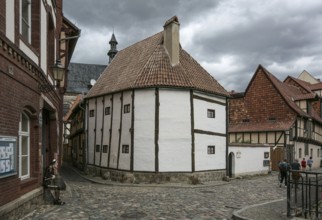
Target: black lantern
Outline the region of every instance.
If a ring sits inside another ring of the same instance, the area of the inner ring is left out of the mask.
[[[65,71],[62,65],[60,60],[56,60],[56,63],[52,66],[53,76],[53,77],[57,84],[57,86],[58,88],[60,83],[64,78]],[[47,85],[40,85],[39,83],[39,90],[44,93],[49,92],[55,89],[56,87],[55,85],[51,85],[45,84]]]

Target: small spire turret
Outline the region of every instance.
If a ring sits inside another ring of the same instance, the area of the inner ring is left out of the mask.
[[[115,37],[114,32],[113,33],[111,39],[109,42],[110,46],[110,49],[108,53],[107,54],[109,57],[109,62],[110,64],[113,58],[114,58],[118,51],[117,49],[117,45],[118,43]]]

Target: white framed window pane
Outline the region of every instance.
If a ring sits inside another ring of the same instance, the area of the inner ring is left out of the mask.
[[[21,176],[27,176],[29,173],[29,157],[27,156],[23,156],[21,159]]]
[[[29,154],[28,145],[29,138],[25,136],[22,136],[21,151],[21,155],[24,156],[28,155]]]
[[[24,114],[22,114],[21,121],[21,131],[25,132],[29,132],[29,121],[28,117]]]

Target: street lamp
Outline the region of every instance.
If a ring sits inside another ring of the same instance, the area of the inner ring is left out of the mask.
[[[57,87],[58,87],[60,83],[64,78],[65,70],[62,65],[60,60],[56,60],[56,63],[51,67],[53,72],[53,77],[56,82],[57,82],[57,86],[53,85],[43,85],[39,84],[39,90],[44,93],[49,92],[53,90]]]

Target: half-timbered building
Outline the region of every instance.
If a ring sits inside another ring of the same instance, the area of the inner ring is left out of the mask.
[[[312,84],[289,76],[283,83],[272,74],[260,65],[257,69],[254,75],[244,93],[233,93],[229,103],[229,174],[232,176],[238,173],[247,173],[247,168],[236,168],[241,158],[246,158],[247,164],[251,164],[257,159],[257,171],[278,170],[277,163],[285,158],[292,162],[293,158],[298,159],[313,157],[315,167],[320,166],[320,149],[322,142],[321,97],[319,93],[321,92],[321,83],[316,83]],[[251,156],[255,151],[248,150],[262,147],[263,151],[259,150],[255,159]]]
[[[85,98],[86,102],[87,116],[86,128],[87,134],[87,167],[89,171],[109,172],[111,179],[124,181],[124,176],[131,177],[131,181],[158,181],[180,179],[190,177],[192,173],[202,179],[202,174],[206,172],[209,179],[220,178],[226,174],[227,137],[226,112],[228,92],[185,51],[181,48],[179,40],[179,22],[176,16],[165,22],[164,30],[118,52],[114,58]]]

